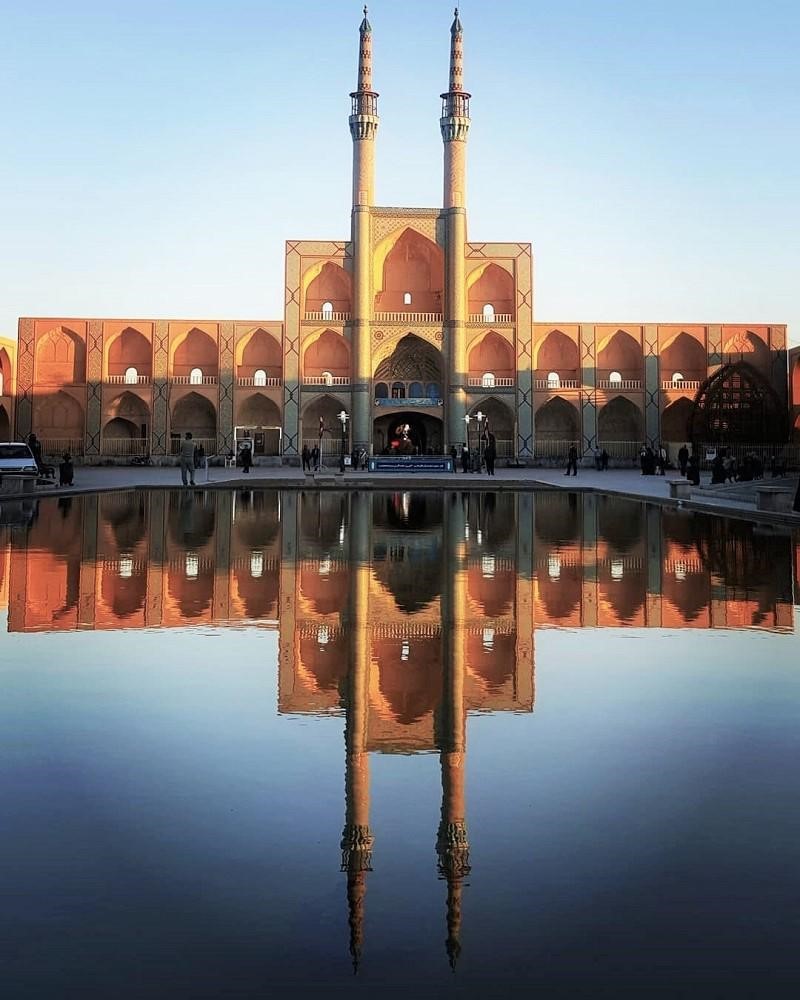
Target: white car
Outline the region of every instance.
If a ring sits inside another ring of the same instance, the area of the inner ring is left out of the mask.
[[[19,474],[34,474],[38,471],[36,461],[28,445],[24,443],[7,442],[0,444],[0,476]]]

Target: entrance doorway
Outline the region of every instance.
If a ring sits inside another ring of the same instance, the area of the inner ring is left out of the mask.
[[[412,411],[400,411],[379,416],[374,420],[373,439],[373,454],[406,454],[437,455],[442,453],[443,441],[443,424],[440,418]]]

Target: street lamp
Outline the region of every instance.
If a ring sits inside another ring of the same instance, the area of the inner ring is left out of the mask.
[[[482,471],[482,432],[483,422],[486,417],[480,410],[476,413],[476,418],[478,422],[478,467],[476,471],[479,473]]]
[[[465,414],[464,418],[465,424],[466,442],[466,446],[468,455],[472,454],[470,451],[469,432],[469,425],[472,419],[469,414]]]
[[[346,431],[346,427],[349,416],[343,408],[338,415],[342,428],[340,464],[340,472],[344,474],[345,466]]]

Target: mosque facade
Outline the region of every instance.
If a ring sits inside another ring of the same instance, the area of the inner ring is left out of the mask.
[[[525,464],[562,458],[574,441],[585,458],[600,446],[618,461],[633,458],[643,444],[722,441],[734,444],[786,442],[790,434],[786,326],[769,324],[545,322],[534,319],[534,262],[530,243],[470,241],[467,230],[467,159],[471,98],[464,85],[463,26],[457,12],[451,27],[448,86],[441,96],[440,128],[443,142],[443,198],[437,208],[381,207],[375,200],[375,149],[380,121],[372,74],[372,29],[365,12],[359,31],[358,73],[349,119],[353,148],[351,229],[344,239],[288,241],[285,250],[285,305],[282,319],[242,320],[24,317],[19,320],[15,408],[2,399],[0,413],[22,438],[34,431],[50,455],[68,449],[88,463],[144,456],[168,463],[188,430],[210,455],[230,454],[248,437],[258,460],[297,464],[304,442],[329,454],[361,448],[376,454],[395,448],[401,426],[418,452],[436,454],[493,432],[499,458]]]

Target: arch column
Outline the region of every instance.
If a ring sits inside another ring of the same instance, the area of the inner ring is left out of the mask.
[[[352,441],[355,448],[364,448],[371,453],[371,405],[370,395],[371,373],[371,279],[370,212],[368,205],[358,204],[352,210],[352,237],[354,268],[353,318],[351,328],[351,361]]]
[[[660,428],[661,391],[660,378],[660,370],[658,346],[658,327],[654,325],[645,325],[644,330],[644,344],[645,434],[651,447],[657,448],[661,437]]]
[[[102,396],[102,373],[103,357],[102,342],[103,338],[102,323],[96,319],[88,322],[86,359],[87,369],[87,395],[85,435],[85,453],[87,457],[99,457],[101,450]]]
[[[595,329],[593,325],[582,324],[579,328],[580,348],[581,383],[583,387],[581,403],[582,451],[584,456],[592,453],[597,439],[596,367],[596,354]]]
[[[165,456],[167,452],[168,435],[167,431],[168,421],[169,385],[168,379],[169,365],[168,343],[169,339],[169,324],[165,321],[156,321],[154,330],[153,359],[151,443],[151,456]]]
[[[447,428],[446,452],[453,445],[458,445],[464,439],[464,418],[467,412],[466,295],[466,273],[465,261],[466,239],[466,209],[462,207],[451,207],[445,210],[446,251],[444,332],[447,347],[448,371]],[[451,146],[461,146],[461,143],[447,143],[446,150]]]

